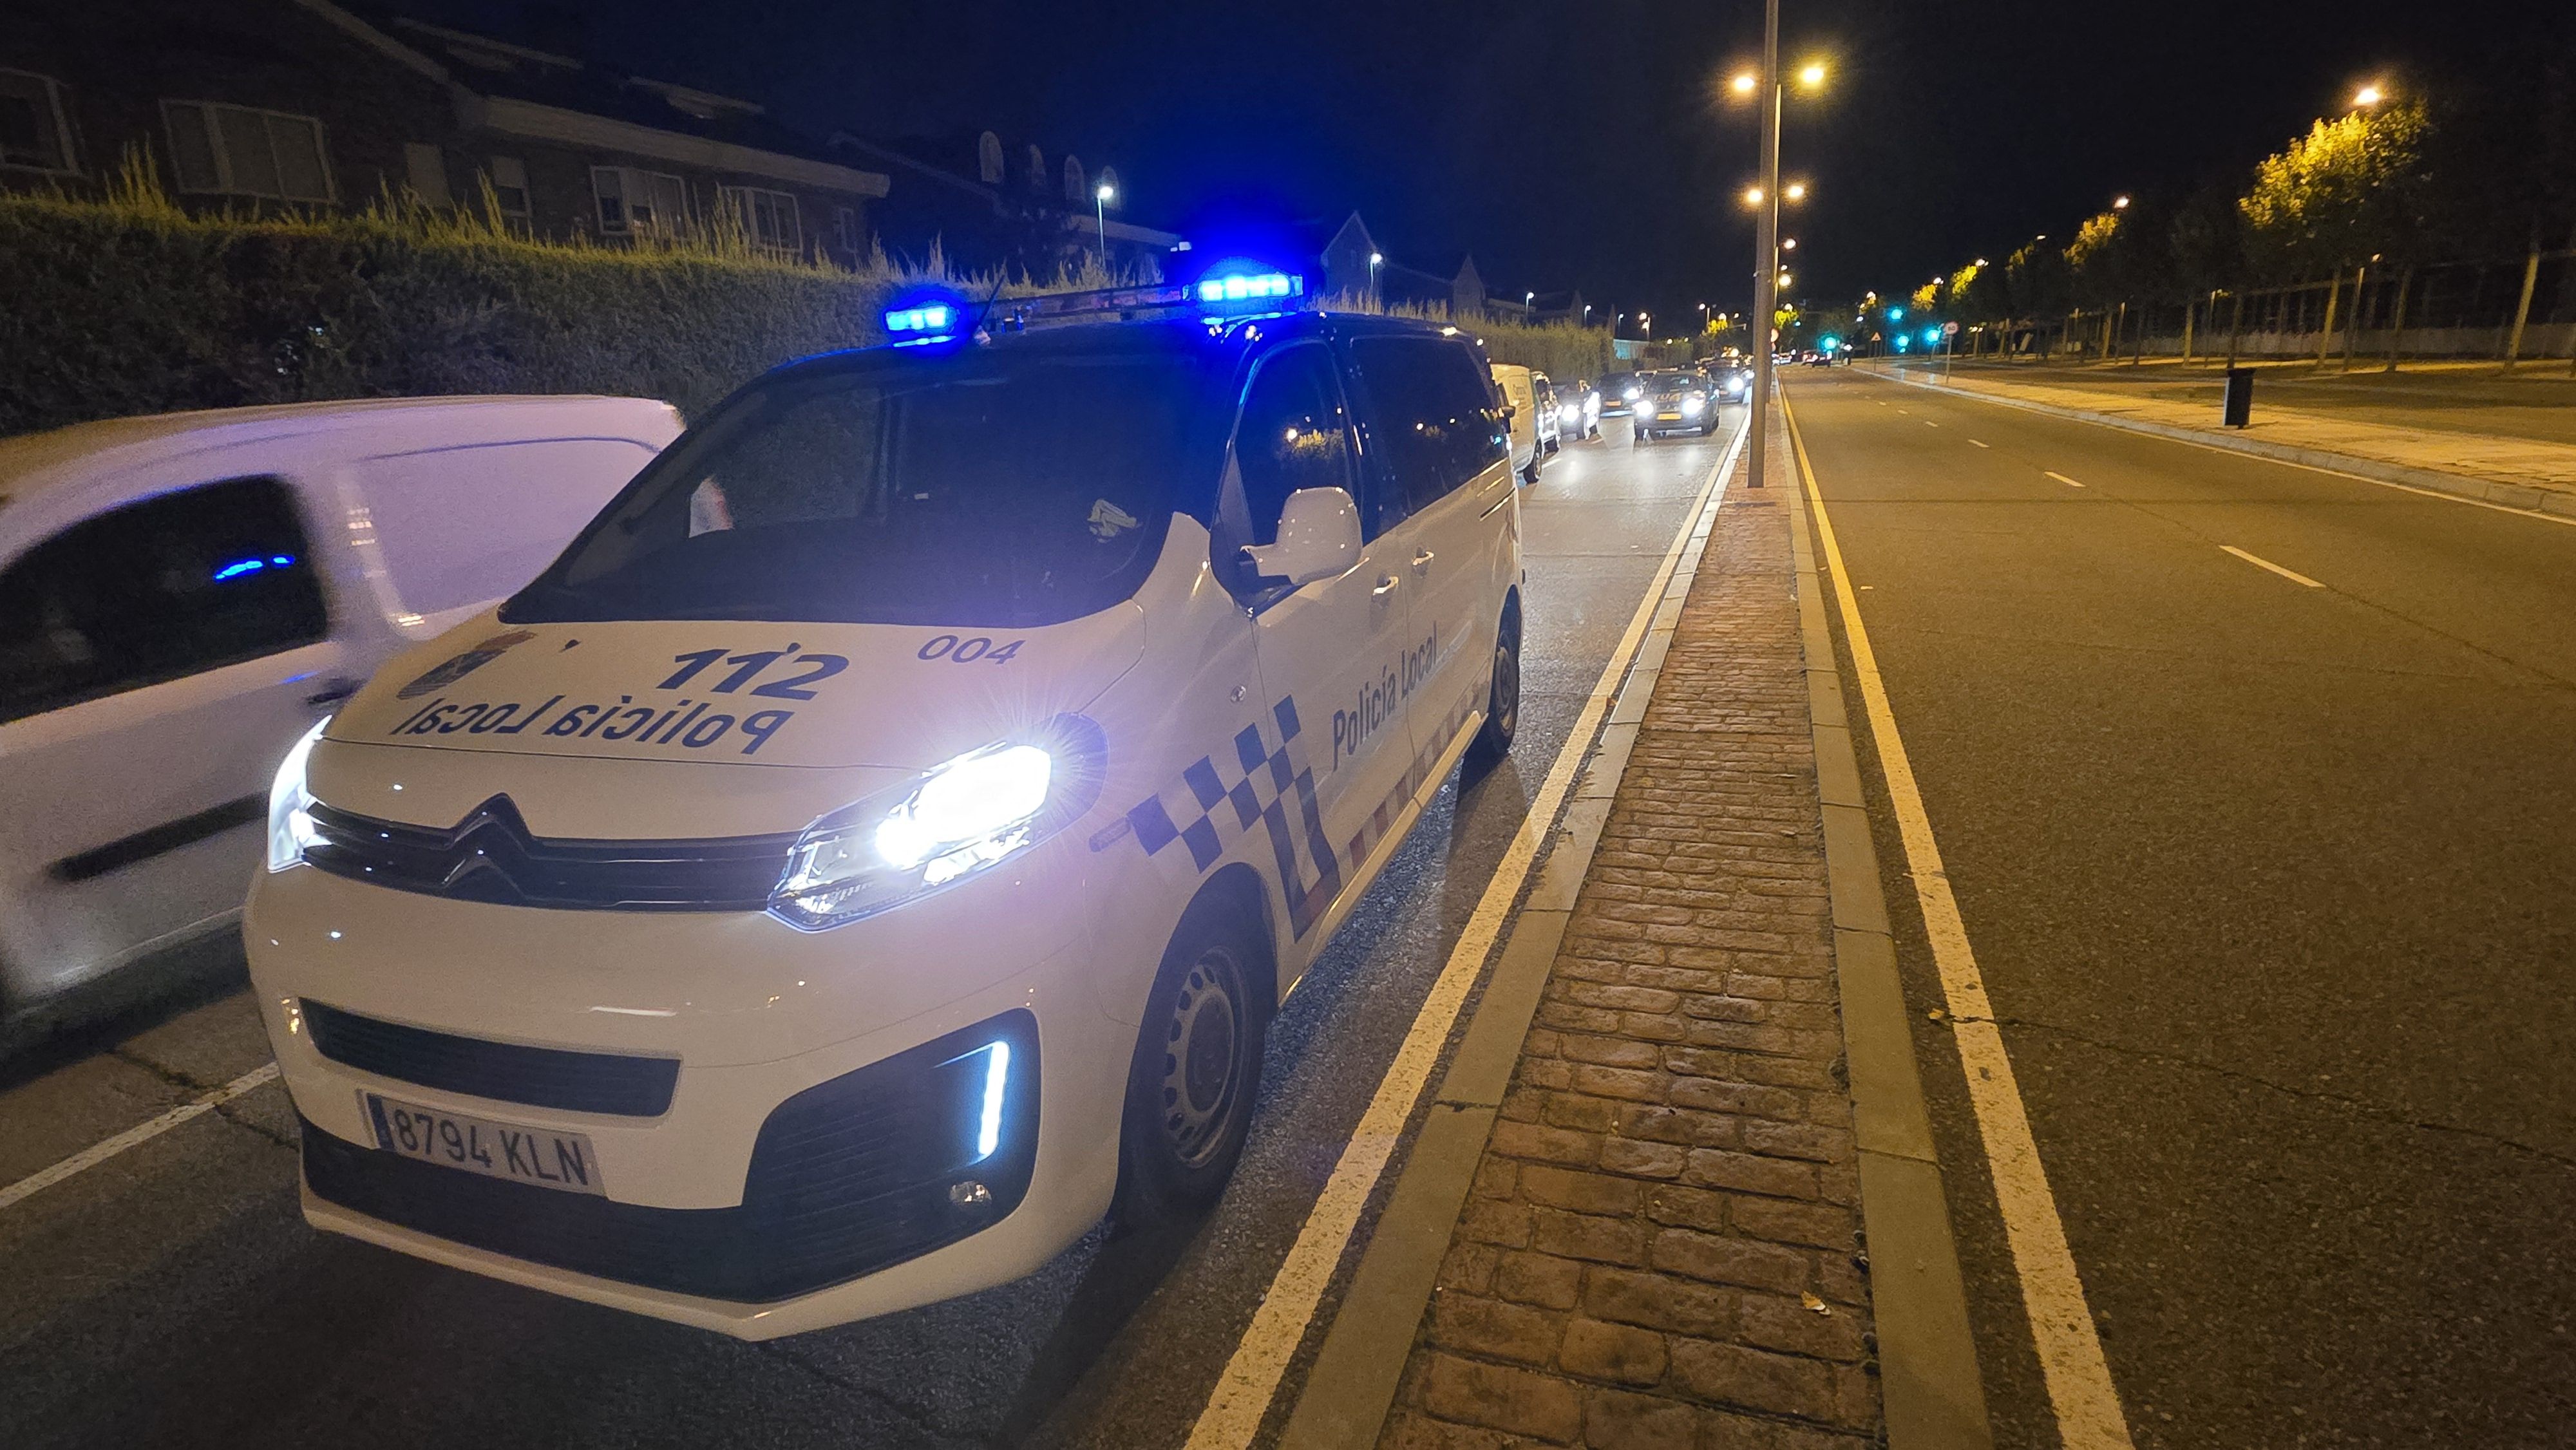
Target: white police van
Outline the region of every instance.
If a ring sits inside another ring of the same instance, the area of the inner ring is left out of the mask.
[[[806,359],[758,378],[674,443],[525,591],[385,670],[288,758],[273,787],[269,856],[244,919],[253,979],[303,1127],[304,1211],[316,1226],[504,1279],[752,1338],[772,1337],[916,1305],[1027,1274],[1111,1210],[1149,1217],[1212,1201],[1244,1144],[1268,1021],[1461,758],[1498,759],[1517,717],[1521,557],[1502,406],[1472,339],[1415,321],[1301,311],[1298,279],[1236,269],[1189,284],[1009,304],[979,325],[958,300],[919,300],[887,314],[904,344]]]

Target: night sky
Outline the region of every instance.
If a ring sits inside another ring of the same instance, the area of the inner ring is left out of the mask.
[[[1577,288],[1604,312],[1648,308],[1676,322],[1702,301],[1735,311],[1749,302],[1751,219],[1734,198],[1755,173],[1754,109],[1723,102],[1719,82],[1758,54],[1762,10],[1748,0],[1593,0],[1580,4],[1312,0],[1292,6],[984,0],[939,5],[780,0],[715,5],[668,0],[566,0],[547,9],[585,21],[592,57],[643,74],[757,100],[800,127],[886,136],[984,130],[1119,169],[1135,221],[1175,226],[1240,197],[1303,216],[1359,212],[1395,261],[1442,270],[1470,251],[1495,295]],[[2576,40],[2576,1],[2186,0],[2113,4],[2092,0],[1784,0],[1783,63],[1817,55],[1835,70],[1824,94],[1790,100],[1783,168],[1812,182],[1815,198],[1782,229],[1799,240],[1794,292],[1835,299],[1912,286],[1978,255],[2001,255],[2039,232],[2061,237],[2117,193],[2170,194],[2216,172],[2241,173],[2370,78],[2425,85],[2522,82],[2537,55]],[[528,8],[505,0],[398,0],[410,14],[520,38]]]

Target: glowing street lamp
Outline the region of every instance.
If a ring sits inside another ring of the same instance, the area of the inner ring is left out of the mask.
[[[1792,182],[1784,189],[1783,195],[1786,200],[1792,202],[1803,201],[1807,194],[1807,186],[1802,182]]]
[[[1811,61],[1803,66],[1798,73],[1798,80],[1802,87],[1809,89],[1820,88],[1826,78],[1826,68],[1821,62]]]
[[[2362,86],[2355,94],[2352,101],[2353,107],[2357,109],[2371,107],[2379,104],[2386,99],[2386,94],[2382,86],[2376,83],[2370,83]]]
[[[1755,207],[1761,206],[1766,194],[1763,188],[1759,186],[1747,187],[1741,196],[1746,206]]]
[[[1782,240],[1781,245],[1782,250],[1795,250],[1798,244],[1795,238],[1787,238]]]
[[[1104,181],[1095,188],[1096,218],[1102,267],[1106,269],[1105,209],[1107,202],[1115,197],[1115,188]]]
[[[2125,210],[2131,205],[2131,199],[2127,194],[2116,196],[2112,203],[2113,210]]]
[[[1737,96],[1749,97],[1754,94],[1759,83],[1758,77],[1750,71],[1737,74],[1732,79],[1729,86]]]

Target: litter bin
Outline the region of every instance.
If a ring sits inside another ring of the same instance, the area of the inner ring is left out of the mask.
[[[2241,429],[2249,426],[2251,397],[2254,373],[2250,368],[2232,367],[2226,370],[2222,425]]]

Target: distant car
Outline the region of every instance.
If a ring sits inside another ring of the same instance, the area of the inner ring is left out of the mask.
[[[1739,361],[1721,361],[1710,369],[1710,376],[1720,395],[1725,401],[1741,401],[1749,396],[1752,383],[1752,372],[1750,366]]]
[[[1538,479],[1542,456],[1538,441],[1535,391],[1530,370],[1522,366],[1507,364],[1490,364],[1492,376],[1509,412],[1510,455],[1514,472],[1527,484],[1534,485]]]
[[[0,1016],[78,1016],[73,989],[123,993],[111,980],[125,967],[176,959],[231,934],[264,851],[269,778],[297,741],[392,656],[421,644],[528,583],[682,428],[676,410],[656,400],[608,397],[451,397],[323,403],[204,411],[92,423],[0,441],[0,758]]]
[[[1534,417],[1538,444],[1543,454],[1552,455],[1559,451],[1561,444],[1561,429],[1556,389],[1546,374],[1533,371]]]
[[[1557,389],[1560,434],[1569,434],[1578,440],[1598,437],[1602,403],[1600,391],[1585,381],[1578,379],[1569,384],[1560,384]]]
[[[1704,437],[1713,432],[1719,420],[1720,402],[1715,386],[1695,372],[1655,373],[1648,378],[1643,395],[1636,401],[1632,430],[1633,441],[1639,442],[1680,432],[1694,432]]]
[[[1601,408],[1600,417],[1628,417],[1642,393],[1645,375],[1633,372],[1620,372],[1605,376],[1600,383]]]
[[[1830,367],[1834,365],[1836,358],[1835,353],[1824,351],[1818,351],[1804,358],[1806,365],[1816,367]]]

